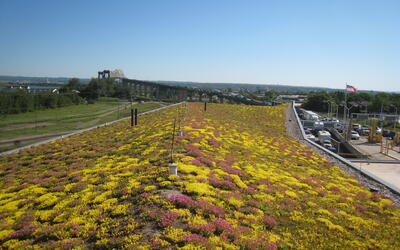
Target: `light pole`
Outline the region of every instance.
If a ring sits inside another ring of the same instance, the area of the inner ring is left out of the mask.
[[[396,127],[398,121],[397,114],[398,110],[396,106],[394,105],[390,105],[395,108],[395,111],[394,124],[393,128],[395,131]]]
[[[347,103],[344,103],[344,123],[345,139],[348,140],[349,140],[349,137],[351,129],[351,119],[347,119],[350,118],[350,110],[353,108],[359,106],[356,104],[349,103],[352,105],[349,107],[347,107]]]
[[[362,107],[365,107],[365,109],[359,111],[366,113],[368,113],[368,102],[366,101],[364,101],[360,103],[361,108]]]
[[[384,124],[383,119],[383,102],[381,103],[380,118],[380,125],[382,129],[382,133],[383,132],[383,128]]]
[[[328,107],[328,112],[327,116],[330,117],[330,112],[331,106],[330,105],[330,101],[329,100],[327,101]]]
[[[336,104],[336,117],[337,121],[339,117],[338,111],[339,109],[339,105]]]
[[[334,108],[333,110],[334,105],[338,106],[337,105],[334,101],[328,100],[328,104],[331,104],[327,106],[330,106],[329,113],[329,117],[332,117],[334,112]]]

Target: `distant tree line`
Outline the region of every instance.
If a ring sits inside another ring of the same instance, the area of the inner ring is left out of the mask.
[[[18,90],[15,92],[0,92],[0,114],[8,114],[28,112],[36,110],[61,107],[85,103],[85,102],[92,103],[96,100],[106,97],[119,98],[128,98],[130,93],[130,89],[116,82],[112,79],[97,79],[93,78],[88,84],[82,84],[78,78],[71,78],[66,85],[59,89],[59,93],[46,92],[36,93],[31,93],[25,90]]]
[[[382,92],[376,93],[360,92],[355,93],[347,93],[347,105],[349,108],[352,107],[349,113],[360,113],[364,112],[373,113],[377,113],[381,112],[388,113],[395,113],[396,111],[400,112],[400,94],[394,93],[388,93]],[[335,111],[337,105],[339,113],[343,113],[343,108],[345,100],[345,93],[342,91],[327,93],[329,92],[323,92],[309,93],[307,101],[303,105],[304,108],[310,110],[327,113],[329,108],[333,106]]]
[[[54,93],[50,92],[36,93],[30,93],[24,90],[19,90],[15,92],[0,92],[0,114],[8,114],[28,112],[36,110],[68,106],[70,105],[83,103],[85,101],[78,94],[74,93]]]

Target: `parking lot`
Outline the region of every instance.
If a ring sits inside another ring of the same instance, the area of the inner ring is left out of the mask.
[[[376,129],[376,133],[380,132],[384,135],[383,139],[383,143],[372,143],[368,142],[368,135],[370,131],[370,126],[356,124],[352,124],[352,128],[353,130],[349,141],[351,145],[359,151],[366,158],[348,158],[348,160],[352,161],[354,165],[363,169],[380,178],[384,181],[400,189],[400,148],[396,147],[389,149],[387,154],[381,153],[382,149],[382,145],[386,146],[387,135],[388,136],[394,137],[389,134],[385,135],[384,132],[388,133],[391,131],[383,131],[378,128]],[[344,130],[341,126],[341,122],[336,120],[327,120],[312,112],[307,111],[302,113],[302,118],[308,120],[302,120],[302,125],[304,126],[307,138],[316,142],[336,153],[337,153],[334,147],[325,145],[325,141],[320,139],[317,131],[329,128],[334,128],[341,132]],[[333,146],[337,146],[332,138]],[[346,154],[339,153],[343,156]]]
[[[396,147],[395,150],[389,150],[389,156],[381,153],[381,144],[379,143],[369,143],[367,137],[363,136],[361,136],[359,140],[351,140],[351,144],[353,145],[360,151],[364,154],[369,156],[370,159],[383,160],[400,160],[400,153],[398,152],[399,148],[400,147]],[[386,137],[385,139],[384,137],[383,142],[385,145]]]

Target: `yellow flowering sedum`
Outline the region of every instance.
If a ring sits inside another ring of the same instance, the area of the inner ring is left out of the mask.
[[[123,121],[0,158],[0,240],[1,248],[72,249],[100,248],[105,249],[283,249],[399,249],[400,213],[391,201],[378,194],[372,194],[365,187],[302,144],[287,135],[284,128],[284,114],[286,106],[269,107],[216,104],[209,103],[205,112],[201,103],[187,103],[141,116],[139,126],[131,127],[129,121]],[[178,175],[168,175],[174,122],[181,135],[176,131],[172,160],[178,164]]]

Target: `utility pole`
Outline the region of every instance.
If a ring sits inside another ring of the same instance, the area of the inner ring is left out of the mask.
[[[381,103],[381,106],[380,117],[382,132],[383,130],[383,103]]]
[[[326,116],[330,117],[331,105],[330,101],[328,99],[328,115]]]
[[[345,95],[344,108],[344,112],[343,117],[344,121],[346,121],[347,115],[346,111],[347,109],[347,84],[346,82]]]
[[[344,113],[343,117],[344,121],[345,128],[344,126],[344,131],[346,131],[346,140],[347,138],[347,133],[348,129],[347,125],[348,127],[347,120],[347,82],[346,84],[345,91],[345,96],[344,109]]]
[[[328,100],[328,103],[330,107],[329,109],[328,116],[332,118],[333,118],[335,112],[334,105],[338,106],[337,105],[335,102]]]
[[[339,105],[336,105],[336,119],[339,119],[338,113],[339,107]]]

